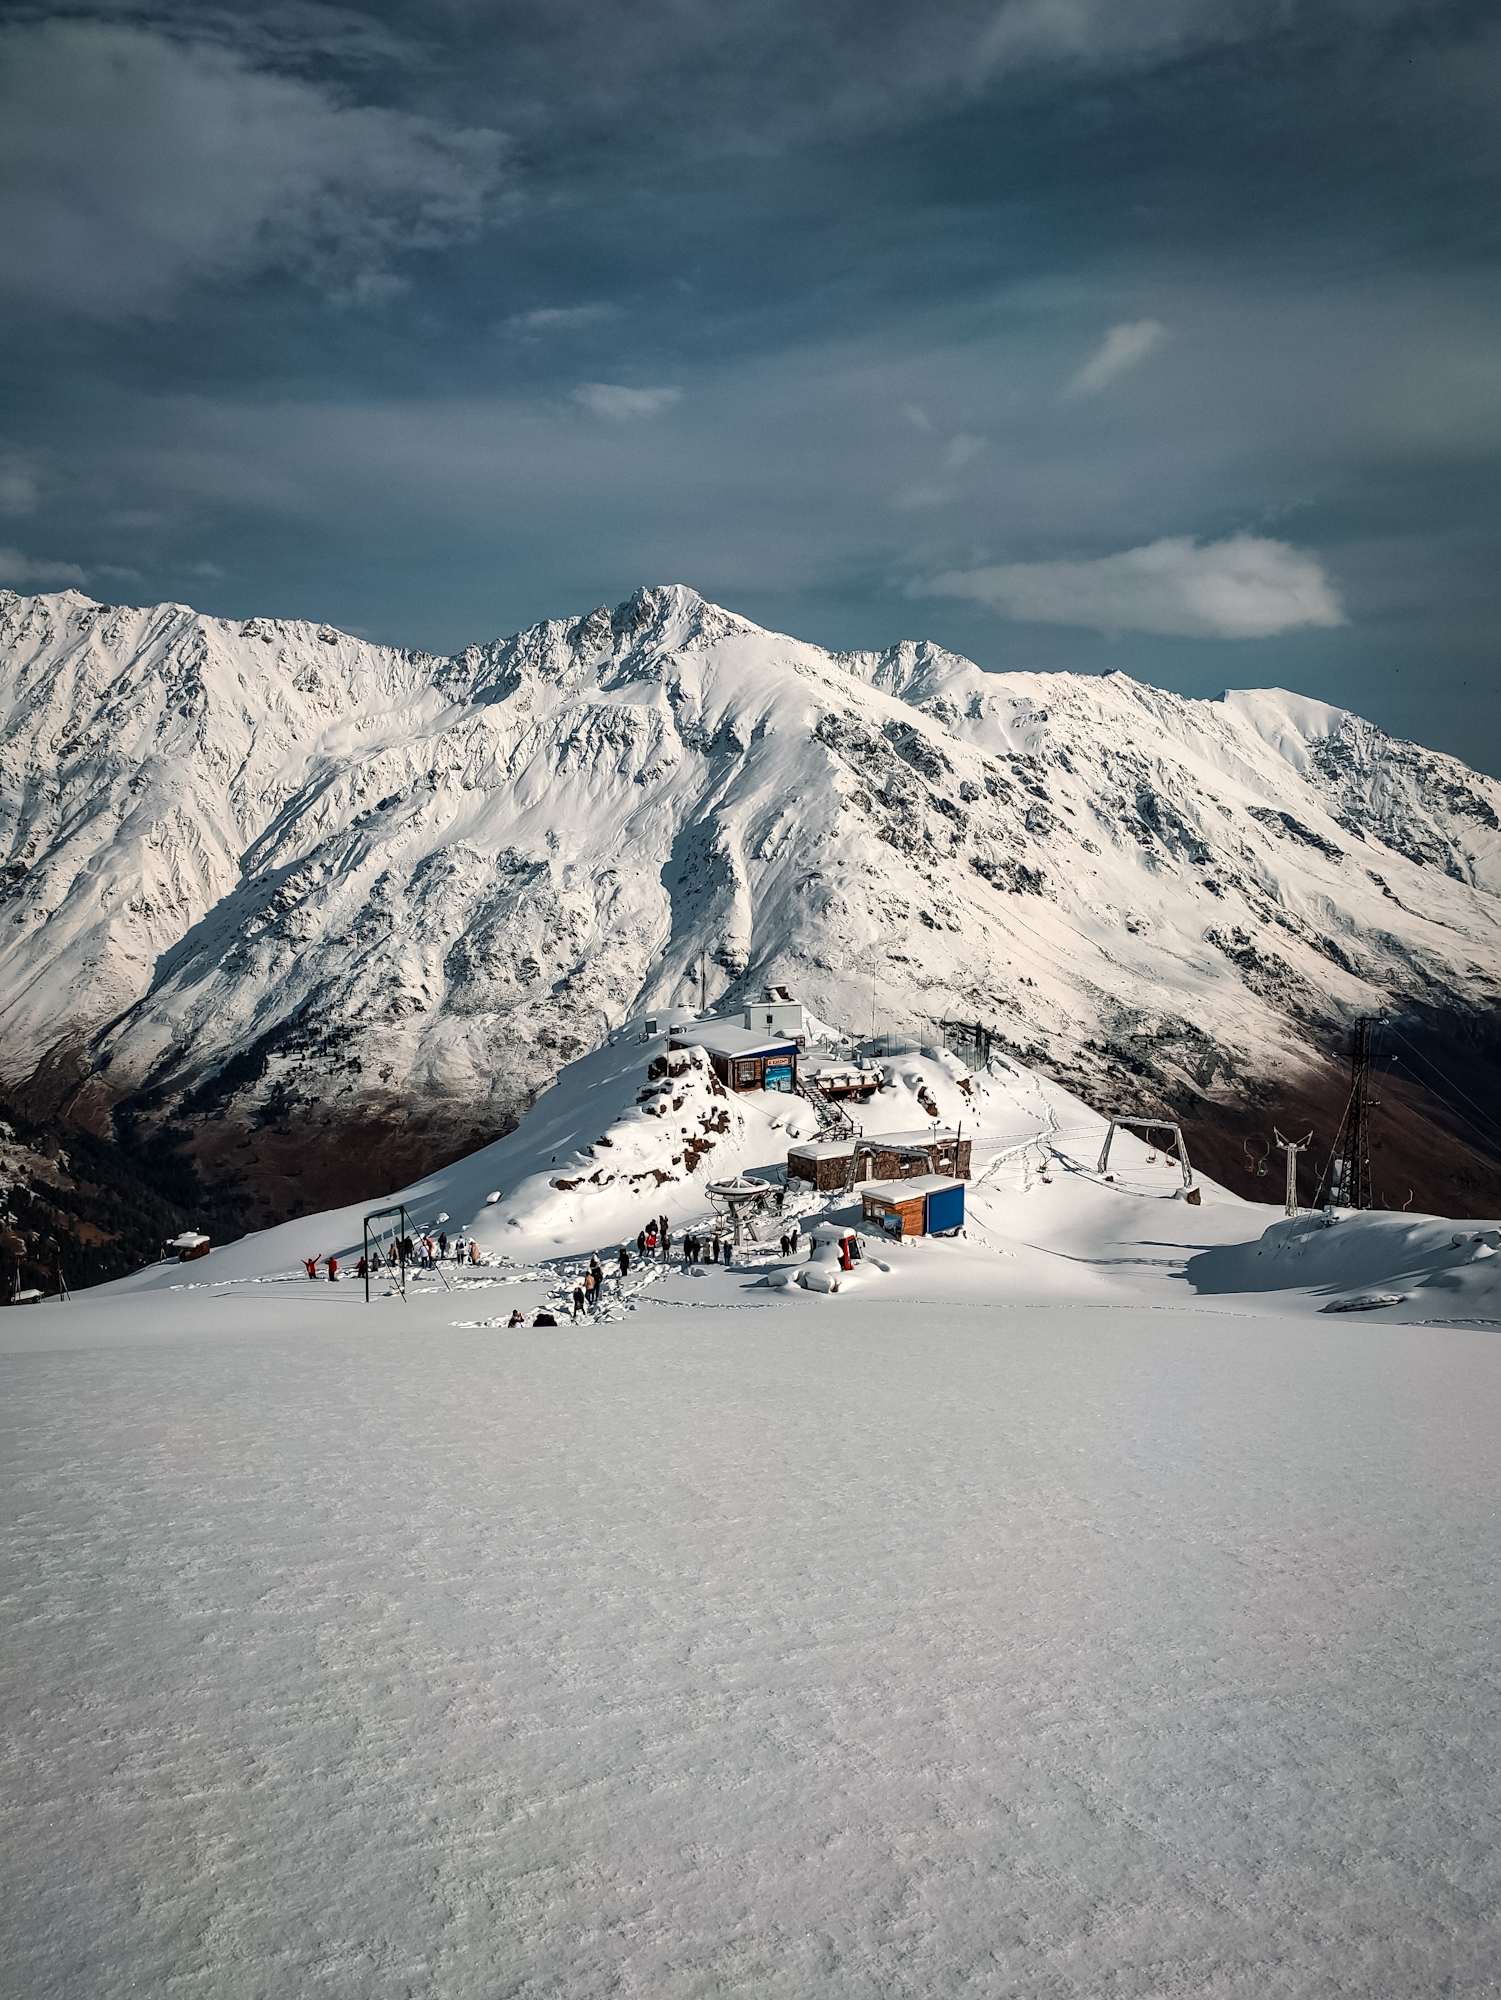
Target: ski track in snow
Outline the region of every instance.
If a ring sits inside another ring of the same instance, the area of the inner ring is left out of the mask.
[[[1170,1996],[1494,1995],[1501,1956],[1501,1634],[1496,1585],[1501,1489],[1501,1262],[1489,1231],[1406,1214],[1279,1220],[1207,1182],[1194,1208],[1141,1141],[1118,1135],[1114,1187],[1093,1173],[1103,1122],[1014,1063],[968,1079],[951,1057],[893,1061],[866,1130],[913,1130],[921,1091],[975,1136],[966,1238],[876,1247],[832,1296],[762,1289],[752,1268],[637,1266],[597,1321],[546,1329],[465,1323],[496,1296],[556,1308],[582,1262],[671,1194],[677,1232],[701,1222],[703,1173],[650,1202],[631,1179],[680,1140],[633,1101],[662,1038],[602,1050],[567,1069],[516,1133],[400,1197],[482,1242],[489,1265],[411,1278],[408,1296],[305,1280],[297,1260],[360,1240],[358,1210],[308,1218],[215,1251],[203,1280],[175,1265],[0,1320],[0,1709],[7,1755],[0,1822],[6,1996],[582,1996]],[[803,1112],[758,1094],[734,1104],[714,1171],[764,1167]],[[579,1183],[556,1154],[609,1126],[619,1177]],[[842,1196],[797,1198],[804,1222],[841,1212]],[[1402,1304],[1325,1316],[1326,1304],[1388,1295]]]

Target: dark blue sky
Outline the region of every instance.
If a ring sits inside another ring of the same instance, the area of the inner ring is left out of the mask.
[[[1498,282],[1501,20],[1493,6],[1370,0],[1002,0],[923,7],[856,0],[676,0],[174,10],[9,7],[0,18],[0,583],[332,621],[382,639],[440,650],[625,596],[640,582],[682,581],[762,622],[841,648],[929,635],[988,666],[1124,670],[1187,693],[1278,683],[1335,701],[1500,775],[1501,286]]]

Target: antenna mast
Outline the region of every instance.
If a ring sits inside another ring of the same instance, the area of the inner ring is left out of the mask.
[[[1296,1177],[1296,1161],[1298,1153],[1312,1146],[1313,1134],[1312,1129],[1303,1141],[1286,1140],[1274,1126],[1274,1135],[1277,1145],[1287,1154],[1286,1203],[1285,1212],[1288,1217],[1295,1217],[1298,1212]]]

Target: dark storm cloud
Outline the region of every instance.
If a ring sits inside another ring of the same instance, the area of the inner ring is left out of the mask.
[[[190,47],[135,26],[54,20],[0,33],[0,178],[7,192],[0,214],[0,286],[30,302],[99,315],[167,310],[185,281],[236,277],[279,264],[305,272],[327,291],[360,295],[391,284],[394,257],[476,235],[497,203],[503,143],[493,131],[449,131],[401,111],[344,103],[302,79],[259,71],[217,46]]]
[[[1497,27],[1481,7],[1325,0],[1016,0],[928,9],[861,0],[454,5],[13,11],[0,41],[0,292],[10,292],[0,484],[12,576],[70,568],[234,611],[291,610],[440,646],[675,577],[827,643],[882,643],[919,627],[990,664],[1118,665],[1187,689],[1287,679],[1494,765],[1500,358],[1495,254]]]

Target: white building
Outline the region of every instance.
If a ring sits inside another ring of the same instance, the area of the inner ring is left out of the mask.
[[[744,1010],[744,1026],[747,1031],[794,1040],[801,1049],[806,1045],[806,1019],[804,1007],[785,986],[767,986],[758,1002],[747,1004]]]

